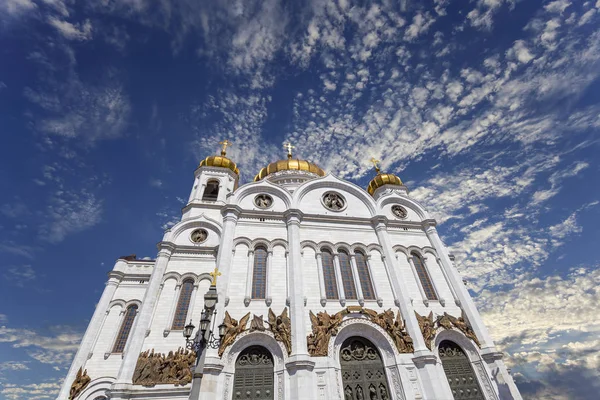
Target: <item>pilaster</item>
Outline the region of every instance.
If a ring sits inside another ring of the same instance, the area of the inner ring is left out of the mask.
[[[113,385],[115,389],[131,384],[133,375],[138,358],[143,346],[147,331],[150,327],[154,309],[158,299],[158,295],[164,274],[174,248],[171,243],[161,242],[159,245],[159,252],[157,256],[153,271],[146,290],[141,307],[129,336],[122,363],[116,381]],[[118,395],[114,399],[119,399]]]
[[[95,309],[91,320],[81,342],[78,350],[74,358],[70,368],[61,388],[58,398],[68,398],[71,385],[76,376],[78,369],[84,365],[88,358],[89,353],[92,351],[95,339],[98,335],[100,329],[110,302],[113,298],[116,290],[120,282],[120,278],[117,275],[109,274],[109,278],[104,289],[101,297]]]
[[[447,251],[441,240],[435,227],[435,221],[431,220],[423,221],[423,228],[432,245],[440,258],[440,263],[444,272],[448,277],[449,283],[456,294],[457,298],[466,317],[480,342],[482,351],[487,350],[492,352],[495,351],[495,347],[487,329],[484,325],[472,299],[466,288],[458,271],[453,267]]]
[[[300,210],[291,210],[285,211],[284,216],[287,228],[288,249],[289,253],[288,262],[290,285],[290,307],[292,352],[286,365],[290,378],[290,392],[291,398],[301,400],[314,400],[314,388],[312,372],[315,364],[310,357],[307,350],[307,338],[304,304],[303,280],[300,239],[300,226],[303,215]]]

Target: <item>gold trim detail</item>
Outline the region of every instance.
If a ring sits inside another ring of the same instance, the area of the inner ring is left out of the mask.
[[[239,175],[239,170],[234,162],[226,157],[222,156],[209,156],[200,162],[199,167],[205,167],[203,166],[212,167],[218,167],[227,168],[234,172],[234,173]]]
[[[282,171],[294,170],[299,171],[303,171],[315,174],[319,176],[324,176],[326,175],[325,171],[315,164],[305,160],[291,159],[290,157],[289,159],[281,160],[271,163],[266,167],[262,168],[259,173],[255,176],[254,181],[259,181],[263,179],[267,176],[274,173]]]
[[[393,185],[397,185],[402,186],[403,184],[401,180],[398,176],[391,174],[379,174],[374,177],[368,185],[367,190],[370,195],[373,195],[376,190],[380,187],[388,184]]]

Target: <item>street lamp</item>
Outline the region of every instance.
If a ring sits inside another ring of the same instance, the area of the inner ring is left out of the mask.
[[[196,365],[194,369],[193,378],[189,399],[198,399],[199,397],[206,353],[204,350],[208,347],[216,349],[220,346],[221,340],[225,335],[226,325],[222,322],[218,327],[218,332],[219,338],[215,337],[213,332],[210,328],[212,319],[216,312],[215,307],[218,301],[216,282],[217,276],[221,275],[217,268],[210,274],[213,278],[210,287],[204,297],[204,308],[201,314],[200,325],[199,329],[193,339],[191,339],[195,328],[191,320],[183,329],[183,333],[186,343],[186,348],[195,352],[196,358]]]

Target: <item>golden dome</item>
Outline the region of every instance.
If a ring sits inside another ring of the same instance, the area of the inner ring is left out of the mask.
[[[368,186],[367,190],[370,195],[373,195],[376,190],[380,187],[384,185],[403,185],[403,184],[399,177],[395,175],[391,174],[386,174],[378,173],[371,181]]]
[[[208,167],[218,167],[227,168],[239,175],[239,170],[234,162],[226,157],[223,151],[220,156],[210,156],[206,158],[200,162],[199,167],[207,166]]]
[[[267,175],[281,171],[286,171],[290,170],[303,171],[315,174],[319,176],[325,176],[326,172],[315,164],[305,160],[292,159],[289,155],[287,160],[280,160],[269,164],[268,166],[261,169],[259,173],[255,176],[254,181],[259,181],[266,177]]]

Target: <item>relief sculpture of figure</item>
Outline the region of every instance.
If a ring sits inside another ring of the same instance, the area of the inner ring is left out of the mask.
[[[472,340],[476,343],[478,347],[481,347],[477,337],[475,333],[471,327],[467,322],[464,317],[464,315],[458,318],[451,316],[444,312],[444,317],[446,315],[450,322],[466,336]]]
[[[283,343],[288,353],[288,355],[291,354],[291,321],[288,315],[287,308],[284,308],[283,312],[277,317],[270,307],[269,308],[269,321],[270,329],[274,336],[276,340]]]
[[[87,370],[83,370],[81,366],[77,373],[76,377],[71,386],[70,391],[69,399],[71,400],[76,398],[87,386],[90,383],[91,379],[87,374]]]
[[[223,322],[226,326],[225,333],[221,340],[221,343],[219,347],[218,354],[221,357],[225,349],[234,342],[237,336],[246,330],[246,326],[248,321],[250,317],[250,313],[248,313],[243,317],[241,318],[239,322],[231,317],[227,311],[225,313],[225,317]]]
[[[422,333],[427,348],[431,350],[432,342],[435,336],[435,329],[434,325],[433,312],[431,312],[427,317],[419,315],[415,310],[416,317],[418,321],[420,329]]]
[[[265,328],[262,315],[258,316],[253,314],[253,318],[251,322],[250,328],[250,332],[259,331],[265,331]]]
[[[339,327],[346,312],[341,311],[331,316],[326,312],[320,312],[316,315],[311,311],[309,312],[313,332],[307,338],[309,353],[313,356],[326,356],[328,352],[328,347],[329,339],[337,334]]]
[[[155,353],[154,349],[143,352],[139,355],[132,381],[134,385],[153,386],[157,384],[166,384],[185,385],[191,382],[192,378],[192,368],[195,362],[195,353],[180,348],[176,351],[171,351],[166,355],[163,353]]]
[[[402,319],[399,310],[397,313],[396,319],[392,327],[392,333],[391,335],[394,339],[394,341],[400,353],[410,353],[414,352],[414,347],[412,339],[406,330]]]

